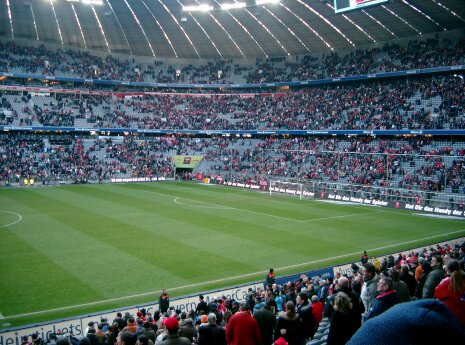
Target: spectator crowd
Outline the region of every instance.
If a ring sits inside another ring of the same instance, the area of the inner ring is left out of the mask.
[[[36,47],[24,47],[12,42],[0,43],[0,71],[12,73],[24,73],[51,76],[65,76],[89,79],[115,80],[139,82],[205,84],[260,83],[291,81],[303,81],[373,73],[458,65],[465,63],[465,44],[463,39],[455,39],[445,36],[420,40],[411,40],[405,44],[387,43],[383,46],[369,49],[360,49],[344,53],[334,52],[320,56],[314,55],[286,58],[257,59],[253,61],[217,60],[200,63],[193,62],[168,64],[161,60],[156,60],[151,63],[138,61],[134,58],[122,60],[115,56],[109,55],[105,57],[93,55],[87,52],[68,50],[51,50],[43,45]]]
[[[380,260],[375,257],[369,258],[365,250],[359,263],[352,263],[352,272],[344,275],[338,273],[333,277],[318,277],[310,278],[303,274],[296,280],[278,284],[272,268],[266,278],[263,288],[250,289],[244,301],[236,301],[225,296],[209,300],[200,295],[194,308],[185,312],[172,308],[168,293],[164,288],[153,314],[142,308],[134,315],[118,312],[112,321],[102,318],[100,323],[90,322],[82,337],[78,338],[71,334],[66,337],[59,332],[51,337],[60,345],[133,345],[186,344],[255,345],[370,344],[385,344],[400,343],[417,344],[432,343],[431,339],[465,341],[465,274],[464,270],[465,242],[448,245],[434,245],[418,252],[412,251],[387,256]],[[32,338],[32,344],[41,345],[40,340],[35,333]],[[321,325],[326,325],[325,333],[320,333]],[[30,344],[26,335],[22,345]]]

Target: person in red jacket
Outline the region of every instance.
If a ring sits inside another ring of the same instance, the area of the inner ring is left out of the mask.
[[[324,308],[322,302],[320,301],[319,300],[317,295],[313,295],[311,299],[312,303],[312,312],[315,318],[316,324],[316,328],[318,328],[320,322],[321,322],[323,315],[323,310]]]
[[[250,306],[246,303],[242,303],[239,311],[234,314],[230,319],[227,325],[226,332],[227,345],[261,345],[261,336],[257,321],[255,320],[251,314]]]
[[[465,274],[460,268],[458,260],[450,259],[447,265],[447,277],[440,282],[440,283],[435,289],[434,297],[439,300],[445,303],[465,328]]]

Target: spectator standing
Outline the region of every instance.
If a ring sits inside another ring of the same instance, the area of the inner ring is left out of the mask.
[[[448,277],[442,280],[442,281],[435,289],[435,298],[445,303],[461,323],[464,328],[465,326],[465,273],[460,268],[458,260],[450,259],[447,265],[447,273]]]
[[[422,268],[422,273],[417,284],[414,297],[417,299],[422,299],[423,297],[423,288],[426,281],[428,275],[431,271],[431,266],[429,262],[425,261],[421,264]]]
[[[209,309],[208,304],[204,301],[204,297],[201,293],[199,296],[199,302],[196,307],[196,315],[200,315],[200,314],[202,310],[204,314],[208,314],[209,313]]]
[[[210,313],[207,318],[208,320],[208,324],[199,328],[198,345],[226,345],[226,333],[223,327],[217,325],[217,319],[215,313]]]
[[[159,309],[162,314],[168,311],[170,302],[169,300],[169,296],[166,291],[166,289],[162,289],[162,292],[159,298]]]
[[[286,302],[286,311],[279,314],[275,331],[274,339],[276,340],[281,337],[283,337],[287,341],[288,345],[299,345],[298,328],[300,324],[300,320],[299,316],[295,313],[295,304],[291,301]]]
[[[364,267],[363,272],[363,283],[361,292],[360,296],[364,305],[365,311],[364,315],[366,316],[370,309],[373,302],[378,294],[377,288],[377,284],[379,279],[379,277],[376,272],[375,266],[371,263],[367,263]]]
[[[172,316],[167,318],[163,321],[167,331],[167,336],[160,343],[160,345],[191,345],[191,343],[188,338],[179,336],[178,332],[179,330],[179,323],[176,317]]]
[[[360,260],[362,265],[363,266],[367,264],[368,262],[368,255],[366,251],[364,251]]]
[[[417,283],[414,276],[410,273],[409,266],[407,265],[403,265],[400,272],[399,279],[404,282],[405,282],[408,288],[410,296],[413,297],[414,295]]]
[[[115,319],[113,320],[113,324],[116,323],[118,324],[118,327],[120,330],[127,326],[127,320],[122,317],[122,313],[118,312]]]
[[[277,320],[276,319],[274,308],[274,302],[272,299],[268,299],[265,304],[266,305],[254,313],[254,317],[257,321],[260,332],[261,333],[262,345],[267,345],[272,344],[273,340],[273,336]]]
[[[393,282],[393,290],[395,290],[397,294],[397,303],[409,302],[411,299],[411,297],[407,286],[406,283],[399,279],[399,272],[395,269],[391,269],[389,275]]]
[[[313,295],[311,299],[312,303],[312,312],[314,316],[316,324],[316,329],[317,329],[323,317],[323,305],[319,300],[317,295]]]
[[[231,317],[227,325],[226,331],[227,345],[261,345],[261,339],[260,330],[257,321],[252,317],[250,307],[248,304],[244,303],[240,305],[240,310]]]
[[[445,276],[445,271],[443,268],[443,258],[439,255],[434,255],[431,259],[431,272],[427,275],[425,283],[423,290],[422,298],[433,298],[435,289],[439,284]]]
[[[266,277],[266,280],[267,286],[271,288],[274,283],[275,285],[276,280],[275,278],[274,269],[272,268],[270,268],[269,272]]]
[[[197,337],[197,331],[194,325],[193,319],[189,317],[188,318],[186,313],[182,312],[180,318],[181,316],[180,325],[180,333],[179,331],[180,336],[188,338],[192,343],[193,339]]]
[[[300,324],[298,330],[298,335],[300,344],[304,344],[313,337],[316,331],[316,323],[315,319],[313,315],[312,306],[308,300],[308,296],[306,292],[301,292],[297,294],[296,301],[297,306],[296,311],[300,319]]]
[[[347,343],[359,327],[360,320],[358,319],[361,317],[353,312],[350,296],[343,292],[338,292],[335,296],[333,306],[334,310],[331,317],[330,326],[327,342],[327,345],[343,345]]]
[[[376,297],[369,310],[366,320],[373,318],[381,314],[390,308],[397,303],[397,294],[395,290],[393,290],[393,282],[391,278],[387,277],[383,277],[378,280],[377,286],[377,290],[379,294]]]

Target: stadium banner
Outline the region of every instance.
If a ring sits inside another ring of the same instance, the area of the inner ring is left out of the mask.
[[[152,182],[170,180],[174,180],[173,178],[157,177],[135,177],[133,178],[110,178],[110,182],[113,183],[119,183],[138,182]]]
[[[366,198],[340,195],[333,193],[329,193],[321,192],[320,197],[322,199],[333,200],[336,202],[342,203],[366,205],[371,206],[386,207],[405,210],[417,211],[423,214],[428,214],[447,217],[465,217],[465,213],[463,209],[456,209],[444,207],[424,205],[421,199],[412,200],[411,202],[399,201],[392,200],[388,201],[380,200],[372,198]]]
[[[326,279],[334,276],[333,269],[332,267],[328,267],[322,269],[304,272],[302,273],[291,275],[280,277],[276,277],[275,283],[279,285],[285,285],[289,283],[290,282],[294,282],[300,279],[304,279],[308,278],[313,280],[317,278],[322,278]],[[264,283],[263,282],[265,289],[267,285],[266,280]]]
[[[355,263],[360,269],[362,266],[361,261],[350,263],[333,267],[333,271],[332,273],[334,277],[338,273],[351,277],[354,275],[354,271],[352,267]],[[389,255],[395,256],[400,253],[406,252],[411,253],[411,252],[416,253],[422,253],[424,248],[428,247],[430,246],[424,246],[406,250],[397,252],[389,254],[375,257],[382,263],[384,259],[387,259]],[[434,247],[438,245],[442,247],[446,247],[447,245],[452,246],[463,243],[465,241],[465,237],[461,237],[455,239],[437,243],[434,245],[429,245]],[[369,262],[373,261],[374,256],[372,256]]]
[[[201,162],[204,157],[205,156],[192,156],[178,155],[174,155],[173,158],[174,164],[176,168],[189,168],[193,169]]]
[[[428,215],[440,217],[465,218],[465,209],[460,209],[463,205],[459,204],[458,209],[444,207],[424,205],[422,199],[413,200],[410,202],[390,200],[390,201],[381,200],[373,198],[367,198],[351,196],[341,195],[334,193],[322,191],[319,194],[308,191],[304,191],[304,196],[312,198],[314,197],[331,202],[343,204],[354,204],[379,207],[385,207],[406,210],[416,211],[424,215]],[[269,186],[264,185],[261,180],[260,183],[238,183],[229,181],[222,183],[226,186],[245,188],[259,190],[270,190]],[[300,191],[291,188],[283,189],[275,188],[271,190],[289,195],[300,195]]]
[[[61,329],[64,336],[72,334],[78,337],[83,336],[89,322],[92,321],[99,323],[104,318],[111,322],[116,316],[116,312],[128,312],[134,316],[140,309],[145,308],[147,312],[154,313],[158,308],[158,302],[154,303],[117,309],[73,318],[40,324],[32,326],[18,327],[11,330],[4,330],[0,331],[0,345],[21,345],[21,337],[25,335],[30,336],[37,333],[42,339],[47,340],[47,337]],[[246,301],[249,289],[255,290],[262,287],[261,281],[233,287],[220,290],[211,291],[203,293],[204,299],[207,303],[214,299],[223,297],[242,302]],[[170,299],[170,309],[171,307],[182,312],[189,312],[196,309],[199,300],[198,298],[199,294]]]

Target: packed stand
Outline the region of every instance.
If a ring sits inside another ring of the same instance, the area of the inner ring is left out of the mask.
[[[347,54],[335,53],[325,54],[320,57],[309,55],[291,59],[279,58],[261,59],[251,62],[228,60],[209,61],[204,64],[189,63],[175,67],[158,59],[151,63],[144,63],[131,59],[121,60],[113,56],[99,57],[86,52],[67,50],[49,50],[45,46],[33,47],[22,47],[13,42],[0,43],[0,71],[14,73],[25,73],[52,76],[64,76],[91,79],[114,80],[141,82],[204,84],[259,83],[290,81],[303,81],[382,72],[387,72],[464,64],[465,48],[464,40],[435,37],[423,41],[413,40],[404,45],[393,43],[387,43],[381,48],[351,51]]]
[[[336,137],[327,138],[301,137],[286,139],[275,137],[249,139],[221,136],[214,136],[207,138],[193,138],[186,136],[137,137],[133,136],[109,137],[90,137],[76,138],[68,136],[57,136],[6,135],[0,139],[0,175],[3,183],[22,183],[23,179],[33,177],[37,183],[54,184],[61,182],[102,182],[114,178],[141,177],[175,177],[173,155],[202,156],[203,158],[194,171],[206,175],[221,175],[226,182],[257,184],[261,181],[278,180],[303,183],[348,196],[401,201],[427,206],[444,205],[453,209],[463,209],[465,200],[465,143],[461,141],[439,141],[426,137],[413,137],[401,140],[367,137],[356,138]]]
[[[452,76],[436,76],[405,80],[363,83],[355,85],[338,85],[301,89],[286,93],[243,95],[212,95],[158,94],[118,98],[110,96],[100,96],[75,94],[25,95],[21,93],[8,91],[0,92],[0,123],[5,125],[24,126],[54,126],[96,128],[125,128],[153,130],[157,129],[228,130],[386,130],[465,129],[465,85],[463,79]]]

